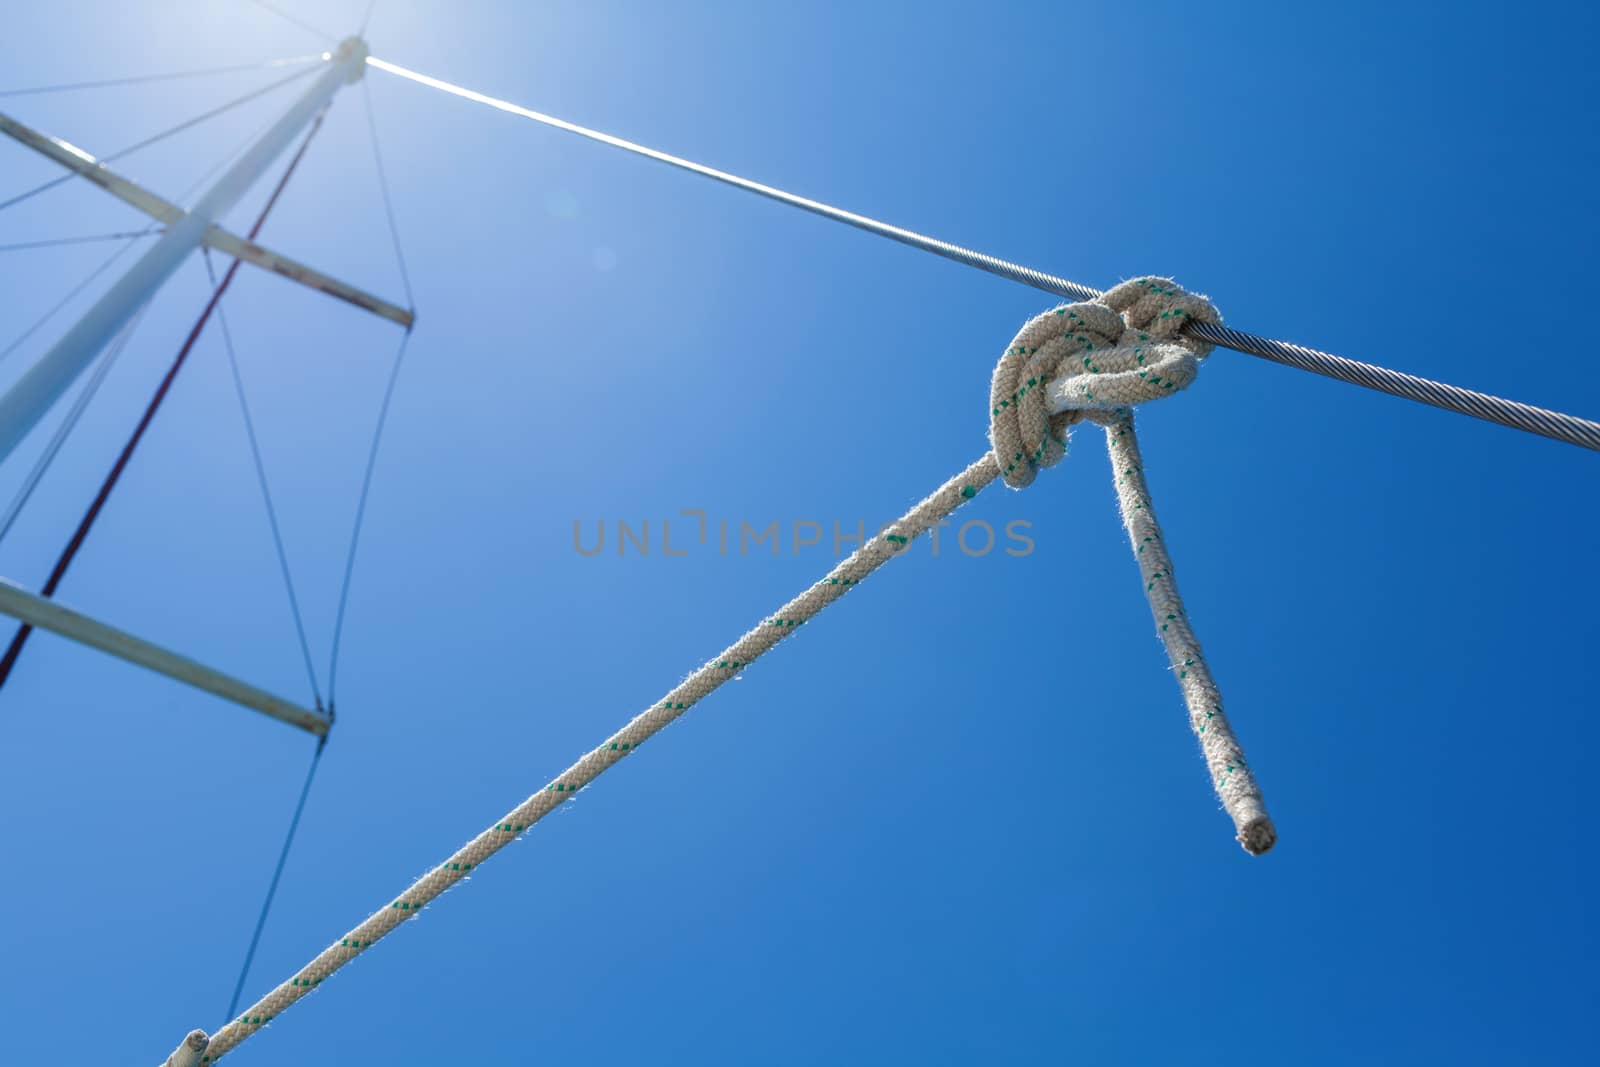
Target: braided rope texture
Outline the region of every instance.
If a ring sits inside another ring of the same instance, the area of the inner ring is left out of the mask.
[[[699,702],[772,649],[998,478],[1019,489],[1064,455],[1070,425],[1086,420],[1104,425],[1118,480],[1118,496],[1160,632],[1168,649],[1216,788],[1246,850],[1257,855],[1270,849],[1276,838],[1257,788],[1222,710],[1220,697],[1183,610],[1149,497],[1133,432],[1130,405],[1177,391],[1191,382],[1208,347],[1179,334],[1190,321],[1220,322],[1212,305],[1164,279],[1147,278],[1124,284],[1092,302],[1059,307],[1028,322],[1002,357],[991,385],[993,449],[944,484],[796,597],[769,616],[558,776],[350,931],[208,1039],[198,1030],[186,1040],[202,1065],[219,1059],[401,924],[418,916],[424,907]]]
[[[760,623],[561,774],[357,926],[214,1035],[200,1062],[206,1065],[220,1058],[402,923],[417,916],[424,907],[615,764],[637,751],[641,744],[788,637],[820,611],[849,592],[876,569],[902,553],[910,542],[960,507],[993,481],[997,472],[991,455],[986,455],[946,483],[802,593]]]
[[[163,1064],[163,1067],[198,1067],[210,1041],[203,1030],[192,1030]]]
[[[1149,493],[1134,429],[1132,405],[1166,396],[1190,386],[1211,346],[1193,339],[1189,331],[1195,323],[1220,325],[1220,316],[1207,299],[1185,292],[1168,278],[1142,278],[1120,284],[1094,301],[1063,305],[1034,318],[1022,328],[997,365],[991,385],[991,443],[1003,480],[1015,489],[1031,484],[1039,469],[1057,463],[1065,454],[1071,424],[1086,420],[1104,425],[1122,518],[1143,577],[1148,602],[1181,689],[1216,792],[1235,825],[1240,844],[1255,856],[1270,850],[1277,838],[1258,786],[1223,709],[1221,696],[1187,616]]]

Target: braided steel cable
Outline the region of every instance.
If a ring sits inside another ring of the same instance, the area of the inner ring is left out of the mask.
[[[1600,452],[1600,423],[1482,393],[1221,326],[1194,323],[1187,332],[1199,340],[1378,391]],[[1093,301],[1103,294],[1098,290],[1054,275],[877,220],[566,121],[429,76],[371,56],[367,64],[424,85],[681,169],[1031,287],[1075,301]]]

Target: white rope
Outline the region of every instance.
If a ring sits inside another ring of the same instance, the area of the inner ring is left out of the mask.
[[[1016,487],[1032,482],[1034,470],[1060,460],[1070,423],[1087,419],[1104,424],[1119,477],[1119,497],[1161,633],[1173,661],[1218,792],[1248,852],[1262,854],[1275,842],[1272,826],[1221,709],[1220,699],[1186,620],[1145,488],[1128,406],[1186,386],[1207,348],[1177,334],[1189,317],[1218,320],[1210,304],[1163,279],[1144,279],[1117,287],[1098,302],[1063,306],[1030,321],[1003,355],[995,373],[991,451],[946,482],[798,596],[781,607],[557,777],[353,929],[211,1037],[198,1062],[206,1065],[220,1058],[459,881],[674,720],[769,651],[999,477]],[[1072,406],[1060,412],[1049,411],[1053,380],[1070,370],[1058,383]]]
[[[203,1030],[192,1030],[164,1063],[163,1067],[196,1067],[203,1062],[201,1057],[207,1051],[209,1040]]]
[[[1271,849],[1277,837],[1259,790],[1223,710],[1222,699],[1188,619],[1143,472],[1131,405],[1168,395],[1191,385],[1210,346],[1192,339],[1192,323],[1220,324],[1220,316],[1208,300],[1183,291],[1167,278],[1146,278],[1122,283],[1094,302],[1064,305],[1033,319],[1020,331],[996,369],[991,391],[991,435],[1006,483],[1018,488],[1031,483],[1038,468],[1055,464],[1064,455],[1068,427],[1086,419],[1104,425],[1121,513],[1143,578],[1150,607],[1183,695],[1215,788],[1245,850],[1258,855]]]

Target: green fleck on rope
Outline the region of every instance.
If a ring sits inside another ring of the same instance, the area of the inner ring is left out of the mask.
[[[1220,324],[1220,317],[1206,299],[1187,293],[1170,280],[1149,278],[1124,283],[1093,301],[1060,307],[1032,319],[1016,336],[997,365],[991,385],[991,444],[1004,481],[1015,489],[1031,484],[1038,470],[1059,463],[1072,424],[1092,421],[1105,427],[1119,503],[1157,629],[1190,712],[1190,722],[1244,849],[1256,855],[1271,848],[1277,837],[1258,788],[1221,709],[1220,697],[1184,613],[1149,495],[1133,429],[1132,406],[1175,393],[1192,383],[1210,347],[1181,332],[1189,323]]]
[[[476,867],[679,716],[789,636],[797,628],[897,554],[904,545],[935,526],[998,477],[1014,485],[1030,484],[1037,469],[1055,464],[1064,454],[1069,425],[1086,419],[1104,424],[1115,465],[1141,469],[1129,410],[1122,406],[1050,412],[1061,362],[1094,346],[1101,393],[1114,400],[1137,364],[1121,342],[1146,300],[1123,298],[1140,283],[1126,283],[1090,304],[1073,305],[1030,321],[1001,362],[992,384],[993,450],[939,487],[893,524],[897,533],[867,542],[776,613],[765,618],[714,660],[710,660],[551,782],[324,951],[210,1039],[205,1062],[217,1060],[334,972],[421,910]],[[1217,788],[1247,850],[1258,853],[1270,848],[1275,837],[1256,788],[1221,709],[1221,703],[1170,581],[1150,603],[1170,625],[1160,627],[1176,669],[1180,654],[1191,662],[1180,680],[1208,763],[1217,775]],[[1150,548],[1135,555],[1149,574],[1170,569],[1152,510],[1146,506],[1142,473],[1117,488],[1131,539]],[[1163,287],[1162,299],[1183,304],[1186,314],[1166,320],[1214,321],[1193,311],[1204,300]],[[1039,323],[1073,323],[1069,341],[1043,331]],[[1040,462],[1015,469],[1025,453],[1040,456]],[[1166,373],[1164,359],[1175,358],[1167,351],[1154,364]],[[1012,454],[1011,465],[1002,470],[998,456]]]

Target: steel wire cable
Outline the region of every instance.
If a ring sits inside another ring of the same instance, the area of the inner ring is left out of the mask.
[[[146,228],[140,230],[124,231],[93,235],[59,238],[0,244],[0,252],[6,252],[92,243],[101,243],[114,240],[126,240],[146,236],[156,231]]]
[[[0,351],[0,362],[11,355],[73,300],[134,247],[137,240],[153,234],[156,227],[152,226],[143,231],[136,233],[93,269],[61,298]]]
[[[65,546],[58,556],[41,592],[44,597],[52,597],[79,552],[189,356],[201,333],[243,262],[236,259],[227,269],[148,402],[139,420]],[[254,241],[321,124],[319,115],[277,183],[247,235]],[[0,687],[8,679],[34,628],[31,624],[24,624],[17,631],[0,659]]]
[[[95,166],[114,162],[236,108],[315,72],[319,68],[311,67],[259,88],[177,125],[104,157],[83,160],[68,173],[0,202],[1,211],[72,180]]]
[[[383,394],[359,492],[337,605],[332,639],[328,677],[328,705],[330,713],[335,706],[337,671],[353,573],[375,470],[396,387],[412,335],[412,329],[408,327],[399,344]],[[363,78],[364,97],[370,142],[387,222],[409,310],[415,313],[415,299],[393,204],[392,194],[382,156],[369,85]]]
[[[312,761],[298,798],[264,899],[230,1000],[226,1018],[231,1020],[236,1010],[257,950],[299,826],[313,782],[325,748],[328,735],[324,734],[318,741]]]
[[[278,59],[257,63],[199,69],[161,74],[143,75],[6,90],[0,91],[0,98],[124,86],[161,81],[227,74],[303,64],[322,59],[319,54]]]
[[[306,21],[264,0],[248,0],[253,4],[271,13],[284,21],[318,37],[329,43],[337,42],[337,36]]]
[[[219,300],[216,306],[219,325],[238,402],[255,473],[266,512],[280,572],[285,588],[293,622],[309,683],[317,708],[321,711],[323,703],[302,613],[284,543],[255,426],[223,301]],[[202,249],[207,273],[214,291],[221,291],[209,249]]]
[[[97,364],[15,494],[0,520],[0,542],[4,541],[38,486],[68,439],[76,428],[89,405],[130,341],[150,305],[147,300],[118,334]]]
[[[160,222],[152,221],[142,230],[134,231],[125,243],[100,264],[61,299],[4,348],[0,350],[0,360],[4,360],[47,323],[95,280],[131,249],[135,240],[153,235],[163,230]],[[274,120],[270,120],[195,180],[176,200],[181,203],[246,150]]]
[[[1189,330],[1194,336],[1227,348],[1364,387],[1587,448],[1600,451],[1600,423],[1280,341],[1259,337],[1232,328],[1195,323]],[[367,64],[414,82],[648,158],[689,172],[1067,299],[1086,302],[1101,296],[1101,291],[1054,275],[845,210],[517,105],[371,56]]]

